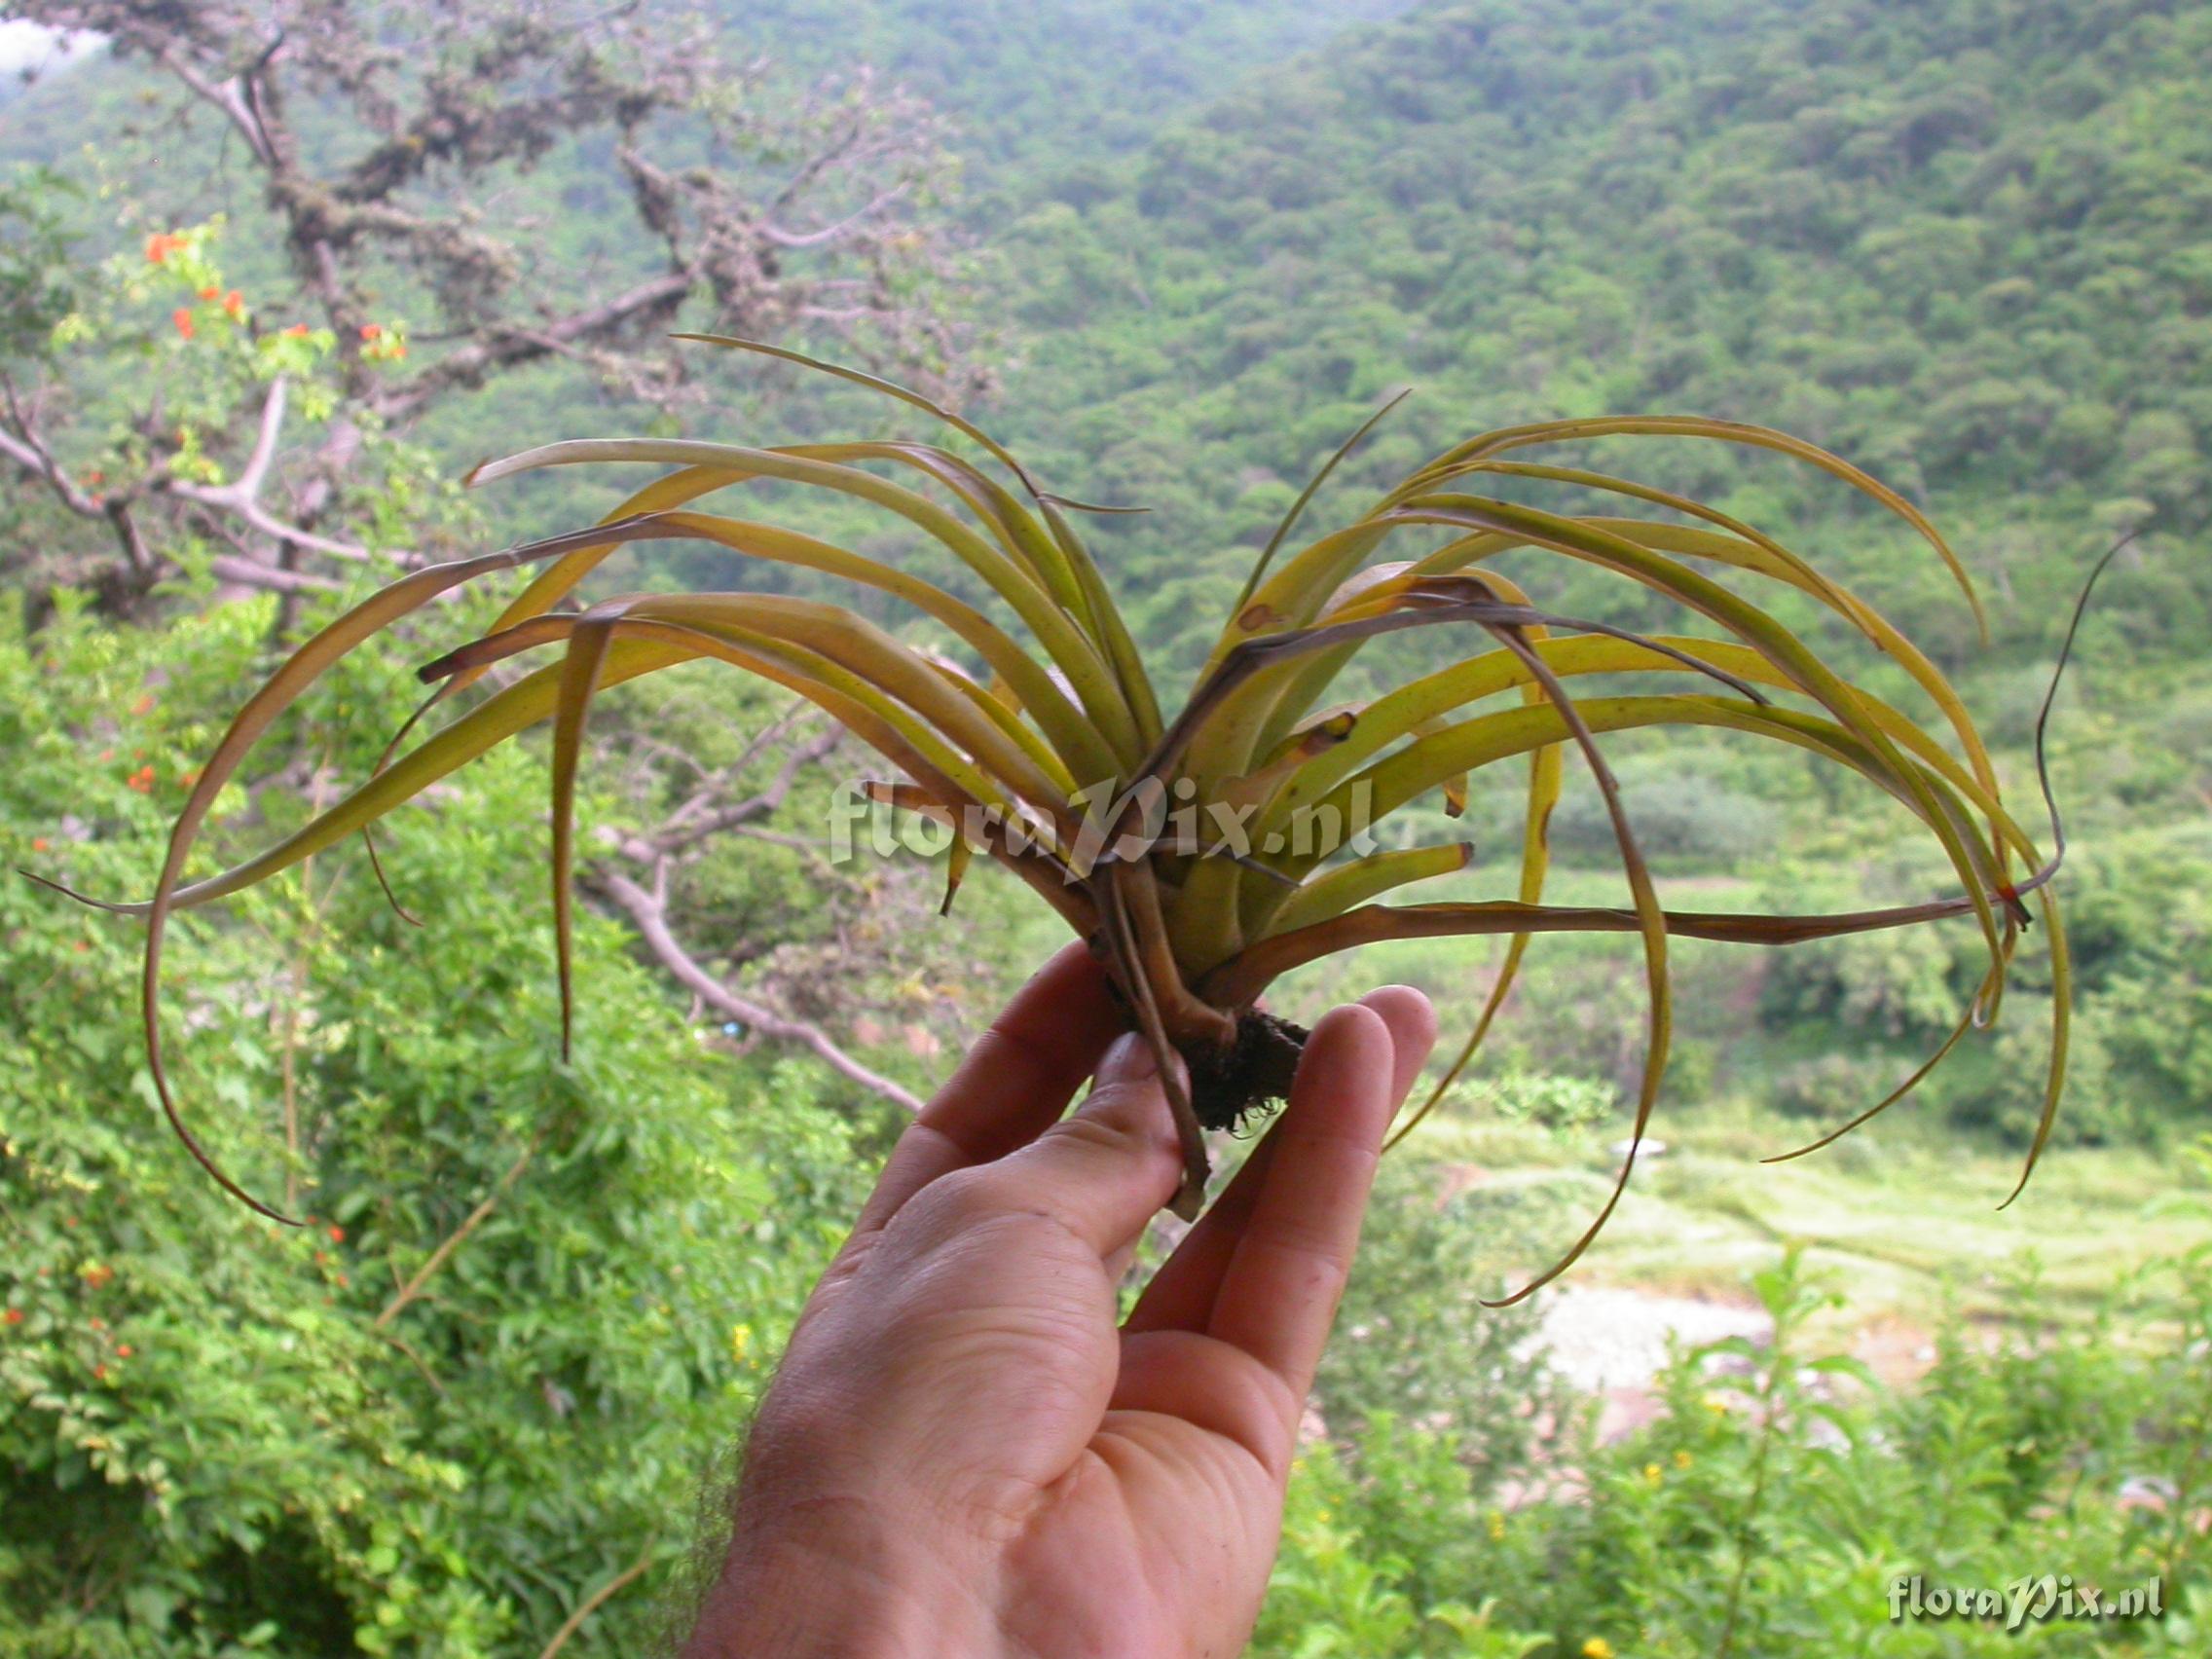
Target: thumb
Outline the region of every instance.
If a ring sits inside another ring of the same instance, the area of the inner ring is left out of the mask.
[[[1077,1110],[1026,1147],[992,1165],[992,1186],[1004,1181],[1003,1197],[1008,1203],[1051,1214],[1105,1257],[1136,1235],[1169,1198],[1181,1180],[1181,1157],[1173,1123],[1152,1050],[1142,1035],[1131,1033],[1119,1038],[1099,1063],[1091,1091]]]

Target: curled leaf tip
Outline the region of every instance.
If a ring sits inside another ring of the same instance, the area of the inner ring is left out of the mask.
[[[88,906],[113,914],[135,914],[143,907],[139,904],[127,902],[106,901],[80,891],[58,880],[22,866],[16,866],[18,874],[35,884]]]
[[[169,1089],[158,1048],[150,1049],[150,1070],[164,1114],[172,1131],[204,1172],[227,1194],[265,1218],[288,1227],[299,1228],[308,1224],[304,1221],[287,1215],[256,1198],[220,1167],[184,1122]]]
[[[385,868],[372,830],[365,825],[362,830],[362,839],[372,871],[382,894],[390,909],[400,921],[411,927],[421,928],[425,925],[400,902]]]
[[[2046,1121],[2038,1136],[2036,1144],[2030,1149],[2015,1186],[1996,1207],[1996,1212],[2001,1213],[2009,1208],[2025,1192],[2040,1162],[2040,1158],[2047,1137],[2047,1113]]]

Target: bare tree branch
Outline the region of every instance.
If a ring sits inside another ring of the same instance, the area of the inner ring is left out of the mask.
[[[794,1043],[811,1051],[839,1075],[915,1114],[923,1102],[901,1085],[855,1060],[817,1026],[784,1016],[738,994],[705,969],[682,947],[670,929],[664,900],[604,864],[588,871],[587,883],[616,904],[630,919],[655,959],[705,1005],[775,1041]]]
[[[275,456],[286,407],[286,382],[280,377],[269,387],[245,470],[228,485],[203,485],[171,475],[154,475],[131,487],[94,495],[70,477],[40,431],[11,376],[0,375],[7,414],[0,425],[0,455],[45,487],[59,504],[79,518],[106,523],[118,536],[134,571],[148,583],[177,567],[152,553],[138,528],[134,509],[150,500],[167,497],[235,515],[245,526],[278,542],[359,563],[375,557],[367,547],[321,535],[276,519],[257,500]],[[337,590],[339,582],[249,557],[242,551],[215,556],[209,566],[220,578],[235,585],[283,593]],[[384,555],[403,565],[420,562],[415,554],[395,550]],[[219,522],[206,527],[239,545]]]
[[[7,414],[6,424],[0,426],[0,450],[33,477],[47,486],[69,510],[87,518],[106,517],[106,502],[93,497],[69,476],[56,458],[49,442],[43,436],[13,376],[0,372],[0,392],[4,392]]]
[[[786,756],[773,780],[756,793],[718,806],[712,804],[719,778],[680,806],[664,825],[644,839],[654,855],[663,857],[682,850],[719,832],[749,825],[780,808],[802,770],[829,756],[839,744],[842,732],[832,725],[815,737],[793,748]],[[750,746],[747,754],[730,771],[735,772],[753,757]]]
[[[248,588],[284,594],[339,591],[341,584],[334,580],[304,571],[292,571],[229,554],[215,555],[209,562],[210,571],[223,581]]]
[[[880,194],[875,200],[834,223],[811,233],[793,233],[771,223],[764,223],[761,228],[763,238],[777,246],[793,249],[821,246],[845,237],[866,221],[876,216],[906,193],[906,187],[903,184]]]
[[[474,1209],[450,1235],[440,1242],[421,1267],[396,1293],[372,1322],[372,1329],[383,1333],[411,1302],[419,1297],[427,1282],[466,1238],[492,1214],[500,1199],[527,1168],[540,1141],[535,1134],[522,1152]]]
[[[481,385],[491,374],[519,366],[581,342],[605,338],[625,323],[672,316],[693,285],[689,273],[678,272],[642,283],[611,299],[542,325],[487,324],[475,331],[475,340],[401,385],[373,392],[368,404],[387,420],[404,420],[449,389]]]
[[[558,1629],[539,1655],[539,1659],[554,1659],[577,1631],[601,1605],[646,1571],[653,1561],[654,1546],[648,1548],[638,1560],[582,1601]]]

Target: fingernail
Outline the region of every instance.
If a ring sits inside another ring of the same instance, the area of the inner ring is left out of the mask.
[[[1158,1076],[1157,1062],[1150,1045],[1142,1034],[1131,1032],[1119,1037],[1102,1057],[1095,1072],[1094,1086],[1099,1088],[1143,1082]]]

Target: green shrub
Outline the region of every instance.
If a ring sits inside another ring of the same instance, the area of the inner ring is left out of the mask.
[[[510,888],[539,878],[543,774],[522,756],[472,778],[387,837],[387,869],[426,927],[400,924],[350,853],[184,929],[169,966],[178,1082],[199,1132],[249,1188],[292,1202],[313,1228],[276,1229],[221,1194],[184,1155],[153,1105],[134,1015],[139,930],[13,879],[0,886],[0,1653],[73,1659],[350,1652],[467,1655],[538,1651],[568,1615],[641,1562],[644,1575],[595,1612],[570,1651],[639,1653],[652,1637],[658,1596],[685,1556],[701,1473],[716,1463],[861,1189],[850,1134],[818,1072],[713,1057],[609,925],[585,930],[592,1013],[563,1067],[546,930]],[[144,890],[187,767],[263,651],[267,610],[233,605],[160,637],[61,624],[31,640],[0,635],[0,852],[106,895]],[[397,664],[342,676],[333,729],[374,733],[405,708]],[[294,726],[272,739],[303,779],[320,764],[364,771],[370,753],[332,753],[326,729]],[[292,811],[278,790],[250,804],[266,836]]]
[[[1541,1634],[1512,1629],[1493,1597],[1472,1602],[1433,1593],[1461,1564],[1478,1573],[1481,1555],[1468,1542],[1480,1536],[1464,1472],[1444,1437],[1403,1433],[1388,1419],[1377,1419],[1362,1441],[1359,1474],[1326,1444],[1309,1447],[1294,1465],[1280,1550],[1249,1653],[1257,1659],[1525,1659],[1544,1644]],[[1403,1524],[1410,1514],[1424,1524],[1410,1533]],[[1398,1499],[1379,1515],[1378,1499]]]
[[[1548,1365],[1525,1352],[1536,1327],[1534,1307],[1486,1308],[1482,1299],[1503,1297],[1567,1222],[1567,1206],[1551,1189],[1466,1187],[1463,1170],[1394,1155],[1382,1165],[1353,1271],[1315,1384],[1313,1401],[1331,1431],[1350,1437],[1368,1420],[1386,1417],[1453,1437],[1456,1455],[1486,1487],[1526,1473],[1570,1413],[1571,1402]]]
[[[1497,1074],[1456,1084],[1443,1108],[1453,1113],[1539,1127],[1570,1141],[1603,1123],[1618,1104],[1614,1090],[1607,1085],[1586,1078],[1508,1067]]]
[[[2116,1291],[2085,1324],[2058,1320],[2032,1271],[2010,1287],[2025,1323],[2005,1342],[1946,1314],[1934,1369],[1915,1385],[1882,1387],[1853,1360],[1821,1354],[1808,1344],[1805,1322],[1825,1302],[1793,1251],[1753,1284],[1776,1328],[1769,1345],[1732,1339],[1680,1352],[1656,1383],[1661,1410],[1649,1425],[1608,1445],[1584,1437],[1552,1449],[1543,1466],[1493,1485],[1461,1457],[1456,1439],[1373,1414],[1347,1451],[1309,1447],[1294,1478],[1281,1566],[1261,1627],[1260,1653],[1528,1653],[1535,1659],[1739,1659],[1853,1653],[1908,1658],[2200,1654],[2212,1626],[2212,1541],[2199,1525],[2212,1499],[2212,1414],[2201,1382],[2212,1338],[2212,1252],[2197,1251]],[[1902,1579],[1998,1590],[2046,1571],[2114,1593],[2159,1577],[2166,1610],[2158,1620],[2029,1622],[2016,1634],[1998,1620],[1891,1620],[1890,1586]],[[1449,1617],[1471,1607],[1487,1616],[1476,1637],[1459,1637]]]

